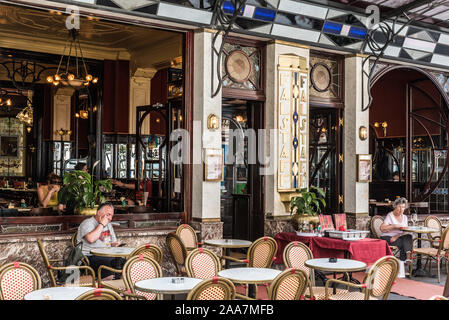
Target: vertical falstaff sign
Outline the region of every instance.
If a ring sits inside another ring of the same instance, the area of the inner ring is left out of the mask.
[[[279,149],[278,160],[278,192],[293,192],[300,188],[308,188],[308,182],[308,83],[307,62],[305,58],[296,56],[287,55],[283,56],[279,56],[278,75],[278,109]]]

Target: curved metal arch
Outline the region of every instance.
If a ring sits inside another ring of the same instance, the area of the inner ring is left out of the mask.
[[[384,76],[390,72],[395,70],[406,69],[416,71],[422,74],[429,80],[430,80],[437,89],[444,102],[441,106],[439,102],[438,102],[425,91],[418,87],[412,85],[412,88],[417,89],[423,93],[431,99],[436,105],[440,105],[440,109],[440,114],[444,121],[446,121],[445,127],[443,124],[438,124],[446,129],[446,137],[449,142],[449,120],[444,112],[441,112],[444,107],[449,113],[449,96],[445,93],[443,89],[435,77],[430,73],[422,69],[415,66],[394,65],[385,68],[374,75],[369,84],[369,91],[371,91],[372,87]],[[432,175],[425,187],[423,194],[419,195],[416,201],[422,201],[428,198],[441,182],[449,167],[449,144],[445,148],[448,152],[444,166],[439,179],[433,186],[431,186],[432,182]],[[419,123],[415,116],[414,120]]]

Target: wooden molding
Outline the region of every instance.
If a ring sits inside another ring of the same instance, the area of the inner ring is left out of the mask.
[[[297,43],[280,40],[273,40],[269,42],[269,44],[273,44],[282,45],[290,46],[305,49],[310,49],[310,46]]]

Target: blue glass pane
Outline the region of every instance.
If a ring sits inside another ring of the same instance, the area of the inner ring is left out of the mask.
[[[336,34],[340,34],[340,33],[342,29],[342,25],[334,22],[329,21],[325,21],[323,28],[323,32],[328,33]]]
[[[235,8],[232,2],[230,1],[225,1],[223,5],[223,11],[228,14],[233,14],[235,10]],[[244,10],[244,5],[243,5],[239,14],[242,14]]]
[[[351,27],[349,34],[350,37],[361,39],[365,39],[367,33],[366,29],[364,29],[356,27]]]
[[[257,7],[254,12],[253,18],[262,20],[267,21],[273,21],[276,15],[276,11],[264,8]]]

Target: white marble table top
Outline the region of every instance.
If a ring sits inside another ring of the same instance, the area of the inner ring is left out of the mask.
[[[95,288],[90,287],[79,287],[70,286],[66,287],[53,287],[36,290],[29,293],[24,296],[24,300],[74,300],[82,294]]]
[[[305,262],[305,266],[315,269],[326,271],[344,272],[359,271],[365,270],[367,265],[363,262],[355,260],[338,258],[336,262],[329,262],[329,258],[319,258],[315,259],[310,259]]]
[[[185,277],[159,277],[161,278],[156,278],[144,280],[136,282],[134,286],[136,290],[152,293],[171,294],[179,294],[188,293],[198,284],[203,280],[201,279]],[[181,279],[185,279],[180,283],[173,283],[172,280]]]
[[[282,272],[279,270],[267,268],[232,268],[230,269],[223,270],[218,273],[218,276],[229,279],[229,280],[240,283],[265,283],[273,281],[275,277]]]
[[[440,230],[427,227],[423,226],[409,226],[401,229],[403,230],[403,231],[419,233],[428,233],[439,232]]]
[[[114,257],[126,257],[136,249],[133,247],[106,247],[104,248],[96,248],[91,250],[90,253],[93,255],[101,256]]]
[[[227,247],[240,247],[244,248],[245,247],[249,247],[252,243],[251,241],[235,239],[213,239],[209,240],[204,240],[204,244],[226,248]]]

